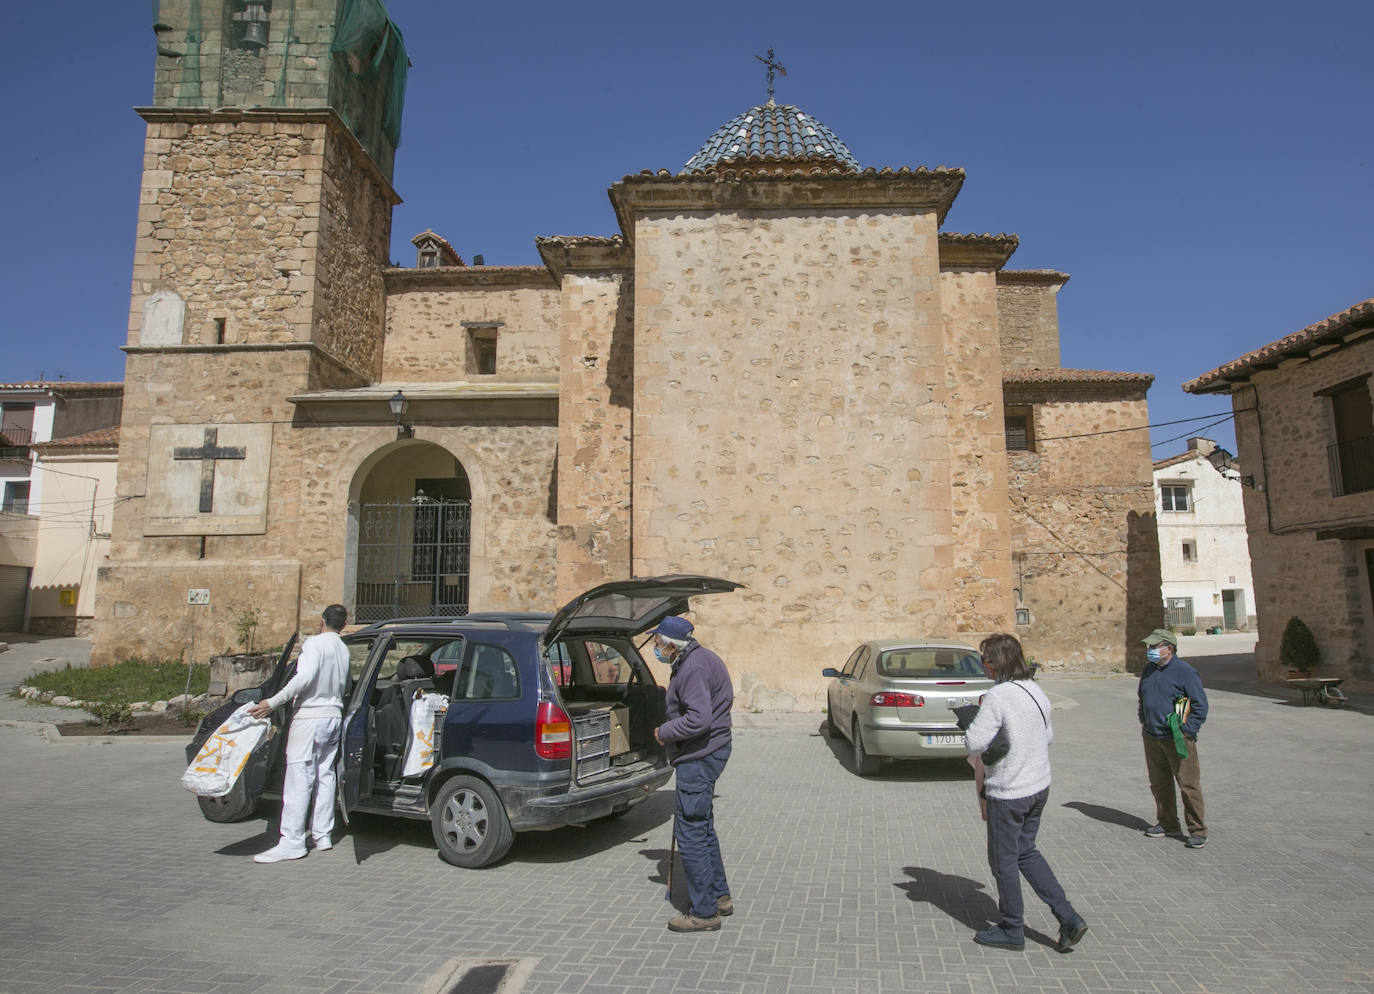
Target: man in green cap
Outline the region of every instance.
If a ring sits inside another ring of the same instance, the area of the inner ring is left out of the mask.
[[[1194,668],[1176,656],[1177,640],[1168,629],[1156,629],[1143,639],[1148,662],[1141,675],[1138,688],[1138,716],[1141,723],[1148,774],[1157,809],[1157,822],[1144,832],[1149,839],[1180,834],[1175,785],[1182,796],[1187,830],[1186,845],[1197,850],[1206,845],[1207,839],[1196,736],[1209,711],[1200,676]]]

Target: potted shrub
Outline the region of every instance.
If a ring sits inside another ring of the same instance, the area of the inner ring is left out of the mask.
[[[1307,676],[1320,664],[1320,653],[1314,636],[1309,627],[1299,618],[1295,616],[1289,620],[1282,637],[1280,652],[1280,660],[1289,670],[1291,675]]]

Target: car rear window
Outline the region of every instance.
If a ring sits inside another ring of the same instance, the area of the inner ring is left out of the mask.
[[[878,671],[882,676],[896,678],[954,679],[986,676],[978,654],[969,650],[927,647],[888,650],[879,654]]]

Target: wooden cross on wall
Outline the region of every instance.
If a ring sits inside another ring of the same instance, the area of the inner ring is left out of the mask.
[[[200,460],[202,465],[199,507],[200,513],[208,513],[212,512],[215,470],[216,460],[242,460],[246,458],[246,447],[223,447],[217,445],[217,428],[206,428],[204,432],[204,443],[200,448],[186,447],[176,447],[173,451],[173,459],[178,460]]]

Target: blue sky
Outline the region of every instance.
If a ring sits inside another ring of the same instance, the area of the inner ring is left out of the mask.
[[[1227,400],[1184,395],[1180,383],[1374,294],[1374,62],[1368,54],[1374,11],[1368,0],[1124,5],[1098,2],[937,4],[719,3],[462,4],[432,0],[389,0],[413,61],[394,185],[405,201],[394,213],[393,261],[413,264],[412,235],[433,227],[467,259],[480,252],[488,265],[538,263],[535,236],[616,233],[605,189],[622,176],[645,168],[678,170],[717,126],[767,97],[765,71],[753,56],[773,47],[789,74],[777,80],[777,100],[799,106],[838,133],[863,166],[959,166],[968,174],[945,230],[1019,234],[1011,268],[1053,268],[1072,274],[1059,300],[1064,366],[1153,373],[1150,416],[1155,423],[1229,412]],[[0,379],[121,379],[143,130],[131,108],[151,101],[154,41],[149,3],[78,2],[21,4],[6,12],[16,44],[3,64],[8,233],[3,242],[5,360]],[[1206,420],[1154,430],[1157,458],[1183,449],[1176,437],[1201,432],[1235,447],[1229,422],[1208,429]]]

